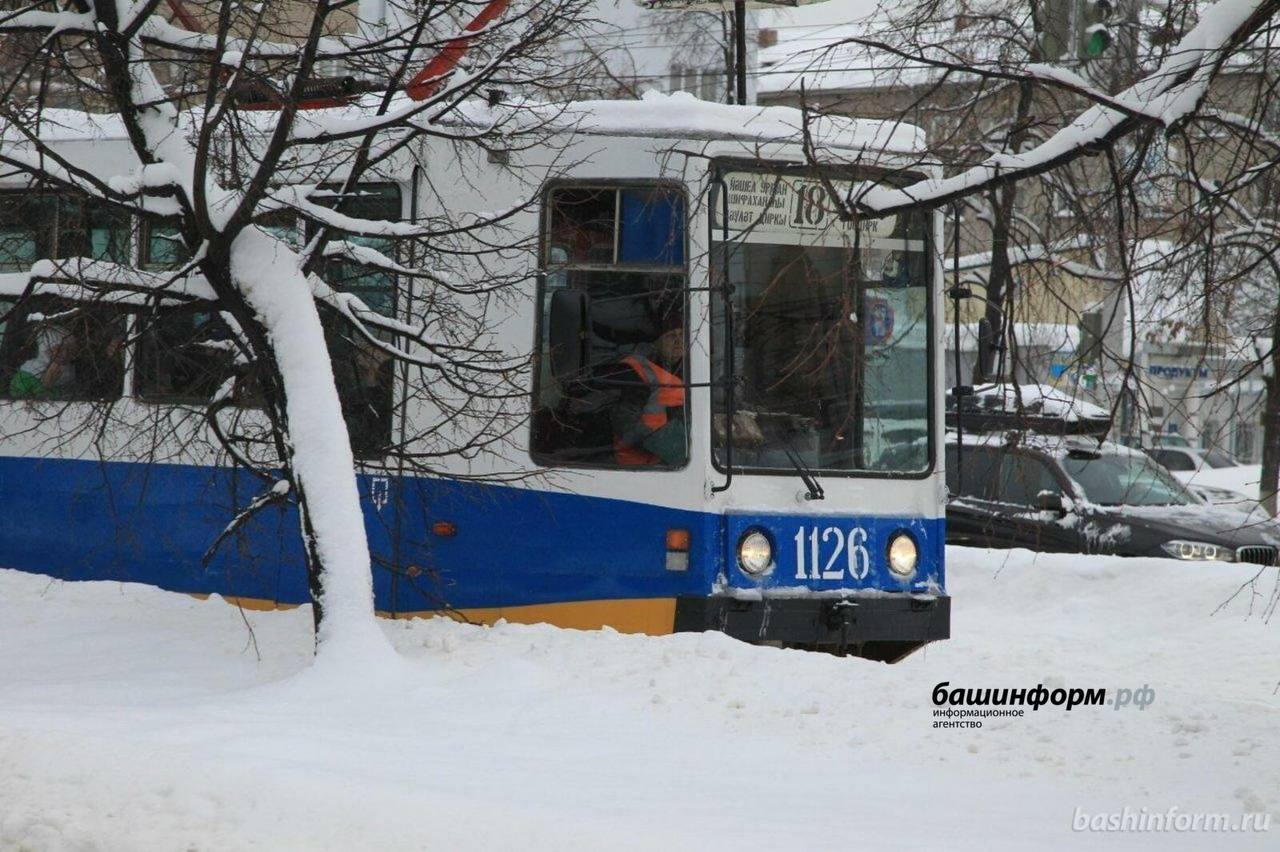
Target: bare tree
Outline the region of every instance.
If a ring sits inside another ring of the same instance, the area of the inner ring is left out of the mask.
[[[318,653],[373,653],[386,645],[374,621],[369,553],[357,489],[350,424],[361,415],[337,392],[334,369],[359,371],[373,390],[391,370],[398,370],[439,415],[410,434],[372,427],[364,437],[421,470],[445,453],[469,453],[500,440],[513,423],[503,403],[515,393],[513,377],[523,368],[486,343],[486,311],[517,278],[501,262],[524,248],[502,229],[522,206],[459,218],[450,199],[463,188],[433,184],[431,174],[441,153],[502,160],[510,151],[543,141],[556,112],[501,108],[493,89],[532,97],[560,83],[559,41],[583,19],[583,0],[522,4],[393,0],[387,22],[357,22],[351,1],[321,0],[313,4],[254,4],[223,0],[193,3],[176,24],[161,0],[124,4],[112,0],[36,1],[0,13],[0,29],[11,52],[2,86],[0,163],[6,171],[108,215],[137,218],[157,253],[158,233],[172,248],[166,261],[85,244],[3,277],[3,292],[17,301],[4,315],[48,322],[52,296],[65,318],[108,303],[154,320],[166,311],[197,310],[216,316],[219,333],[183,339],[191,323],[155,344],[225,353],[227,373],[219,376],[203,417],[223,452],[256,474],[262,490],[228,526],[228,535],[261,507],[295,501],[315,614]],[[416,165],[429,191],[409,222],[364,189]],[[367,275],[392,275],[418,283],[413,314],[396,316],[348,283]],[[91,139],[116,132],[126,139],[130,158],[96,159],[56,143],[69,134]],[[265,422],[239,415],[245,401],[265,413]]]
[[[687,91],[708,102],[733,102],[736,96],[733,47],[732,12],[698,9],[664,9],[661,3],[640,5],[629,0],[603,1],[601,19],[579,33],[567,49],[575,56],[581,73],[565,81],[574,87],[567,95],[612,98],[640,98],[648,88]]]
[[[1150,305],[1194,288],[1193,298],[1180,300],[1200,334],[1202,354],[1222,336],[1223,321],[1199,322],[1230,306],[1227,326],[1267,345],[1243,361],[1242,376],[1272,374],[1275,310],[1280,284],[1275,274],[1274,202],[1264,193],[1277,162],[1274,45],[1277,2],[1197,4],[1119,4],[1118,49],[1111,61],[1085,62],[1065,45],[1059,12],[1071,5],[1046,1],[1012,9],[1002,4],[928,0],[894,11],[885,30],[844,42],[870,51],[891,71],[895,61],[914,71],[907,102],[894,104],[901,121],[924,120],[933,136],[931,150],[951,174],[900,188],[869,187],[834,200],[848,217],[881,215],[915,206],[965,205],[989,226],[989,245],[964,266],[982,267],[988,336],[1003,327],[1011,367],[1020,357],[1011,319],[1016,313],[1013,267],[1021,264],[1026,277],[1035,266],[1105,283],[1109,305],[1094,352],[1077,351],[1077,358],[1094,357],[1111,371],[1103,385],[1114,393],[1114,407],[1149,393],[1135,367],[1137,320]],[[1278,474],[1280,419],[1265,413],[1263,499],[1273,498]],[[1062,287],[1047,273],[1035,283],[1050,294]],[[1151,241],[1161,241],[1177,248],[1152,253]],[[831,107],[815,101],[808,112],[819,113]],[[1268,404],[1275,405],[1274,381],[1269,379]]]

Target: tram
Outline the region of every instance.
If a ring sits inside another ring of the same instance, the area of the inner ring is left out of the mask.
[[[359,452],[361,498],[374,560],[376,608],[394,618],[445,612],[477,622],[512,621],[649,633],[718,630],[741,639],[896,660],[949,633],[950,600],[945,588],[942,435],[940,219],[928,210],[848,222],[827,199],[867,181],[900,184],[926,175],[919,134],[908,126],[824,118],[824,165],[813,164],[800,145],[801,114],[788,108],[713,105],[677,93],[635,101],[575,103],[559,139],[522,153],[519,173],[493,158],[417,157],[442,164],[434,175],[405,160],[367,193],[368,203],[407,219],[419,212],[428,186],[465,167],[470,191],[454,199],[460,211],[503,209],[537,196],[505,223],[537,249],[509,261],[525,281],[491,317],[492,337],[514,359],[532,354],[532,367],[522,372],[521,420],[495,452],[442,457],[432,475],[408,471],[370,442]],[[130,431],[193,409],[211,391],[147,347],[155,336],[125,312],[126,333],[77,358],[76,382],[55,398],[25,399],[15,377],[32,356],[31,314],[11,316],[0,342],[0,566],[72,580],[134,581],[265,609],[305,604],[310,599],[293,508],[262,511],[210,560],[201,559],[230,517],[254,495],[254,484],[194,430],[161,443],[132,441]],[[19,270],[68,233],[75,205],[14,184],[0,188],[0,268]],[[406,394],[390,371],[364,422],[349,421],[354,443],[380,431],[411,434],[438,413]],[[82,228],[90,245],[121,239],[123,251],[164,263],[166,235],[91,223]],[[126,141],[99,136],[90,141],[68,134],[64,154],[81,163],[127,151]],[[393,314],[421,295],[395,281],[365,302]],[[67,429],[104,405],[108,411],[93,428]]]

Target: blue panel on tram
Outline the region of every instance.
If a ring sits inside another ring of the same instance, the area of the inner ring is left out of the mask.
[[[669,190],[647,188],[643,189],[625,189],[621,191],[621,229],[619,240],[618,262],[625,264],[648,264],[668,266],[678,266],[684,264],[684,202],[682,196]]]

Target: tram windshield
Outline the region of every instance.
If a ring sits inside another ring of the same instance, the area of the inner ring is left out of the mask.
[[[729,169],[720,171],[720,192],[712,194],[712,282],[718,287],[726,274],[734,289],[730,301],[713,299],[712,375],[717,378],[712,415],[716,465],[743,470],[794,472],[917,474],[929,467],[930,271],[927,213],[914,213],[848,223],[834,215],[828,192],[849,190],[852,180],[821,180],[809,173]]]

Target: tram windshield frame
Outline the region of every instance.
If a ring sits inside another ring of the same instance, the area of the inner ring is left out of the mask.
[[[712,306],[712,460],[718,471],[755,474],[795,475],[797,471],[828,476],[919,479],[929,476],[935,466],[935,309],[932,213],[915,211],[852,223],[838,218],[830,193],[844,193],[865,181],[904,184],[917,176],[863,168],[823,169],[723,161],[713,164],[709,211]],[[729,334],[734,342],[732,371],[724,358]],[[732,295],[723,295],[726,274]]]

